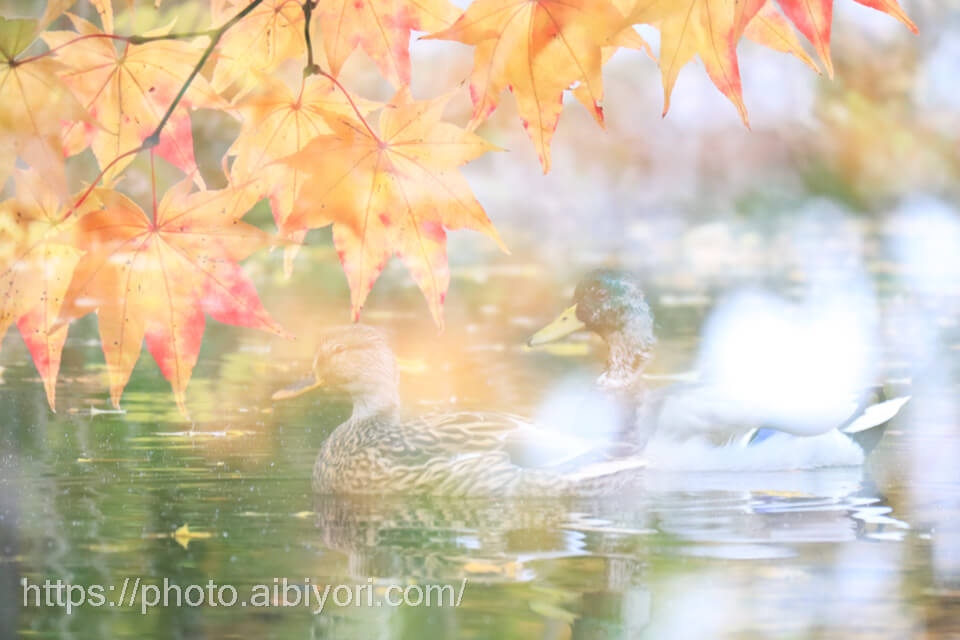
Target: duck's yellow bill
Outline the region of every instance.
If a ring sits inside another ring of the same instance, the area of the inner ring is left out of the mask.
[[[558,317],[533,335],[528,342],[528,346],[536,346],[552,342],[558,340],[584,328],[585,324],[576,317],[577,305],[574,304],[561,313]]]
[[[296,397],[323,386],[323,381],[315,376],[311,376],[300,380],[297,382],[276,392],[272,396],[272,400],[284,400]]]

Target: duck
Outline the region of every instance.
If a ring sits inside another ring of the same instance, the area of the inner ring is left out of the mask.
[[[466,497],[594,496],[615,494],[633,482],[645,462],[631,450],[600,448],[592,441],[551,433],[511,413],[460,411],[408,416],[401,409],[397,363],[384,331],[358,323],[324,329],[317,336],[318,345],[309,376],[273,394],[274,401],[288,400],[320,388],[347,394],[353,402],[350,416],[332,431],[320,448],[313,467],[312,484],[316,495],[420,495]]]
[[[596,385],[629,409],[617,437],[642,449],[649,470],[754,471],[785,471],[861,465],[879,442],[887,426],[910,399],[910,395],[888,399],[880,386],[865,390],[851,403],[848,417],[835,424],[810,423],[768,424],[753,410],[727,397],[716,386],[695,382],[676,383],[665,387],[653,387],[645,370],[655,354],[654,318],[638,277],[628,272],[614,269],[599,269],[584,275],[575,288],[571,305],[528,339],[528,347],[538,347],[582,331],[593,333],[604,341],[608,349],[606,365]]]

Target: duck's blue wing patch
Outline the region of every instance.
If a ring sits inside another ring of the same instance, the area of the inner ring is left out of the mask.
[[[750,446],[761,443],[780,432],[774,429],[764,428],[759,428],[754,433],[747,445]]]

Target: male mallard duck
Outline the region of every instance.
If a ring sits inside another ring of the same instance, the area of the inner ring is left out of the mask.
[[[576,287],[572,305],[529,339],[530,347],[547,343],[584,329],[603,338],[609,349],[606,367],[597,384],[633,408],[633,416],[619,437],[645,447],[649,467],[658,468],[776,470],[859,465],[879,440],[885,426],[910,398],[897,398],[874,403],[861,398],[849,418],[838,425],[796,424],[768,428],[754,413],[726,398],[708,385],[680,384],[661,389],[650,389],[643,371],[653,355],[655,343],[653,316],[637,280],[626,272],[601,270],[588,274]]]
[[[358,324],[327,329],[319,337],[319,345],[313,365],[313,375],[308,380],[274,394],[274,399],[290,398],[321,386],[348,393],[354,402],[351,416],[334,430],[321,447],[312,473],[315,492],[322,494],[423,494],[453,496],[498,496],[595,495],[612,493],[627,484],[644,463],[638,458],[606,459],[593,443],[542,431],[511,414],[463,412],[433,414],[409,419],[401,416],[395,358],[383,333],[369,326]],[[550,464],[531,465],[523,463],[524,450],[534,449],[542,461],[544,448],[554,455]]]

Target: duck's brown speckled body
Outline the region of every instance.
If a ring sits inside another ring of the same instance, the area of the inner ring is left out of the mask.
[[[401,416],[394,357],[381,331],[361,324],[328,329],[322,334],[314,368],[315,380],[297,390],[301,391],[321,385],[344,390],[351,395],[354,405],[351,417],[335,429],[320,449],[313,469],[313,487],[318,494],[424,494],[450,496],[589,496],[615,493],[636,479],[642,463],[638,457],[611,461],[602,459],[585,444],[582,452],[566,452],[564,470],[570,469],[569,457],[584,453],[584,465],[569,472],[525,466],[515,460],[515,452],[524,445],[550,447],[551,433],[536,429],[518,417],[507,413],[468,412],[442,413],[406,419]]]

